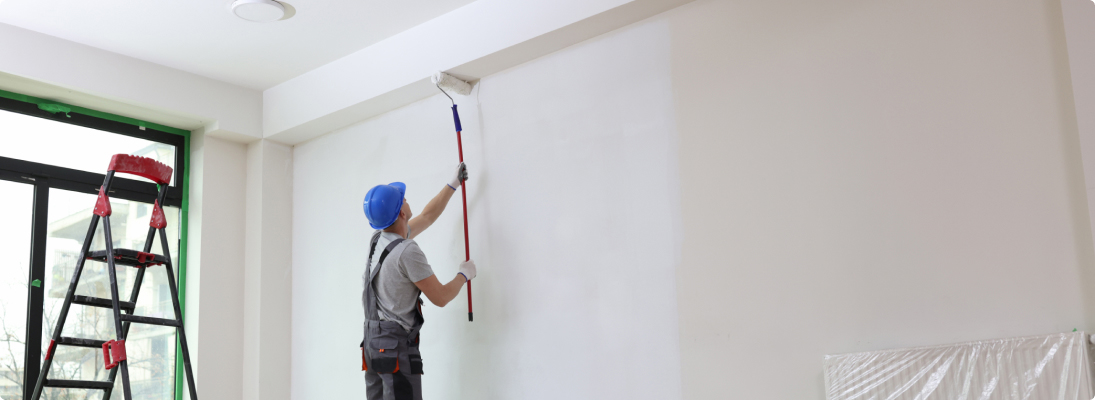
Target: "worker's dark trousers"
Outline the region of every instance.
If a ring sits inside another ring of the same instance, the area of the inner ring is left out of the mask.
[[[422,400],[421,385],[421,374],[415,374],[401,369],[400,371],[389,374],[380,374],[369,371],[366,371],[366,378],[367,400]]]
[[[398,370],[393,373],[377,373],[370,370],[365,372],[367,400],[422,400],[421,384],[422,370],[422,362],[418,346],[409,347],[403,339],[396,349],[398,362]]]

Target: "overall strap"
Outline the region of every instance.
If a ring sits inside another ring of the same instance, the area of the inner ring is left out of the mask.
[[[376,268],[369,268],[367,278],[365,282],[365,286],[366,318],[370,320],[378,320],[379,318],[376,304],[377,300],[376,291],[374,284],[375,279],[391,251],[403,242],[403,237],[392,241],[386,246],[377,262]],[[376,242],[374,242],[370,254],[370,263],[371,261],[371,255],[375,249]]]
[[[416,301],[415,314],[415,320],[413,325],[407,336],[408,344],[413,345],[417,344],[418,340],[418,335],[424,323],[424,317],[421,312],[421,307],[423,302],[420,296]]]
[[[370,271],[369,282],[372,283],[376,276],[379,272],[386,258],[392,250],[394,250],[398,245],[402,243],[405,239],[401,238],[400,239],[396,239],[390,242],[383,251],[378,261],[375,269]]]
[[[376,315],[375,309],[375,305],[372,300],[373,298],[370,288],[369,281],[371,274],[372,257],[379,239],[382,235],[382,231],[378,230],[372,235],[370,242],[370,250],[366,262],[366,269],[362,277],[363,284],[364,288],[362,296],[362,303],[366,317],[366,320],[373,319],[369,317]]]
[[[366,319],[375,320],[379,320],[380,316],[377,310],[377,288],[373,286],[373,279],[376,279],[381,267],[384,266],[384,260],[388,260],[388,255],[399,245],[403,242],[403,238],[392,240],[380,255],[380,260],[377,260],[377,268],[370,267],[369,275],[365,282],[365,315]],[[376,242],[373,242],[373,250],[376,250]],[[372,255],[368,260],[372,261]],[[369,251],[370,255],[373,252]]]
[[[377,230],[373,235],[370,241],[370,250],[369,255],[367,261],[367,271],[371,263],[372,257],[375,251],[375,248],[383,232],[384,231]]]

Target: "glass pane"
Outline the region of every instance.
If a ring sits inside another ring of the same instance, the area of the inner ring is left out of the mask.
[[[175,152],[174,146],[113,133],[0,110],[0,126],[4,126],[4,131],[20,135],[24,138],[31,138],[35,140],[7,140],[0,148],[0,156],[103,174],[108,166],[111,156],[121,153],[136,155],[151,158],[174,168]],[[122,174],[123,178],[144,179]],[[49,145],[63,142],[64,146]]]
[[[44,312],[44,343],[48,344],[73,273],[82,242],[89,226],[96,195],[52,189],[50,193]],[[174,399],[175,328],[133,323],[126,343],[130,374],[134,399]],[[117,199],[112,199],[111,230],[114,248],[143,250],[152,210],[151,204]],[[109,372],[104,369],[101,349],[58,347],[49,376],[59,379],[92,380],[108,380]],[[134,314],[162,318],[175,318],[165,266],[155,266],[146,269]],[[63,336],[104,340],[117,339],[111,309],[73,305],[64,326]],[[108,270],[105,263],[87,261],[77,287],[76,294],[111,299]],[[167,207],[165,211],[168,223],[168,243],[173,265],[177,265],[178,255],[179,209]],[[116,270],[121,300],[128,301],[138,272],[136,268],[117,265]],[[51,389],[44,392],[43,399],[84,399],[89,391],[73,389]],[[106,249],[101,220],[91,245],[91,251]],[[150,252],[163,254],[158,235]],[[121,398],[120,376],[117,378],[113,397]],[[90,399],[102,395],[92,391]]]
[[[0,180],[0,209],[11,211],[0,213],[0,399],[10,400],[23,399],[23,388],[26,321],[26,316],[31,238],[31,220],[33,209],[33,186],[24,184]]]

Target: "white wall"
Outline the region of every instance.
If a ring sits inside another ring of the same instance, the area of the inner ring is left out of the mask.
[[[1061,0],[1062,13],[1066,33],[1069,65],[1077,124],[1084,163],[1084,172],[1088,205],[1088,210],[1095,210],[1095,3],[1088,0]],[[1091,226],[1095,227],[1095,213],[1089,214]]]
[[[766,1],[697,1],[667,14],[673,29],[673,83],[678,122],[684,234],[682,264],[678,271],[683,385],[686,398],[803,399],[822,399],[821,358],[827,354],[1095,328],[1092,282],[1092,247],[1059,1]]]
[[[290,147],[267,140],[262,140],[247,145],[246,210],[246,252],[243,279],[243,347],[242,380],[243,400],[277,400],[288,399],[290,394],[291,299],[292,195],[292,151]]]
[[[192,151],[191,157],[186,310],[185,325],[198,394],[203,399],[237,400],[242,396],[244,292],[246,168],[246,146],[197,133],[191,139]]]
[[[1095,328],[1095,263],[1061,8],[1059,1],[995,2],[732,1],[699,1],[481,80],[480,95],[461,99],[468,138],[473,256],[482,263],[482,277],[474,282],[478,321],[465,323],[461,298],[445,309],[428,308],[425,344],[427,397],[435,398],[676,398],[823,399],[822,356],[829,354]],[[372,184],[397,180],[409,182],[412,207],[418,211],[448,175],[454,157],[445,99],[439,95],[301,145],[294,152],[293,399],[359,397],[360,276],[369,231],[360,210],[361,197]],[[420,239],[440,276],[451,276],[461,252],[458,204],[452,204],[440,223]]]
[[[464,294],[442,309],[427,305],[423,338],[425,398],[506,399],[612,398],[645,399],[680,398],[680,384],[674,270],[678,260],[680,215],[676,171],[676,139],[671,100],[668,24],[663,21],[626,29],[482,79],[479,93],[459,99],[464,120],[466,157],[470,166],[469,199],[471,254],[479,265],[480,277],[473,281],[476,322],[467,322]],[[361,209],[363,196],[372,185],[399,180],[408,183],[408,200],[416,213],[444,186],[458,158],[447,98],[437,95],[294,148],[293,249],[293,399],[354,398],[364,395],[359,345],[362,330],[361,281],[370,230]],[[418,239],[440,279],[451,280],[463,255],[460,202],[457,194],[440,220]]]

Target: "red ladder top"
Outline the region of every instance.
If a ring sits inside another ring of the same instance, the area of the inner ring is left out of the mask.
[[[108,170],[111,171],[136,175],[149,179],[159,184],[168,184],[172,174],[172,168],[164,164],[149,158],[124,154],[116,154],[111,159]]]

